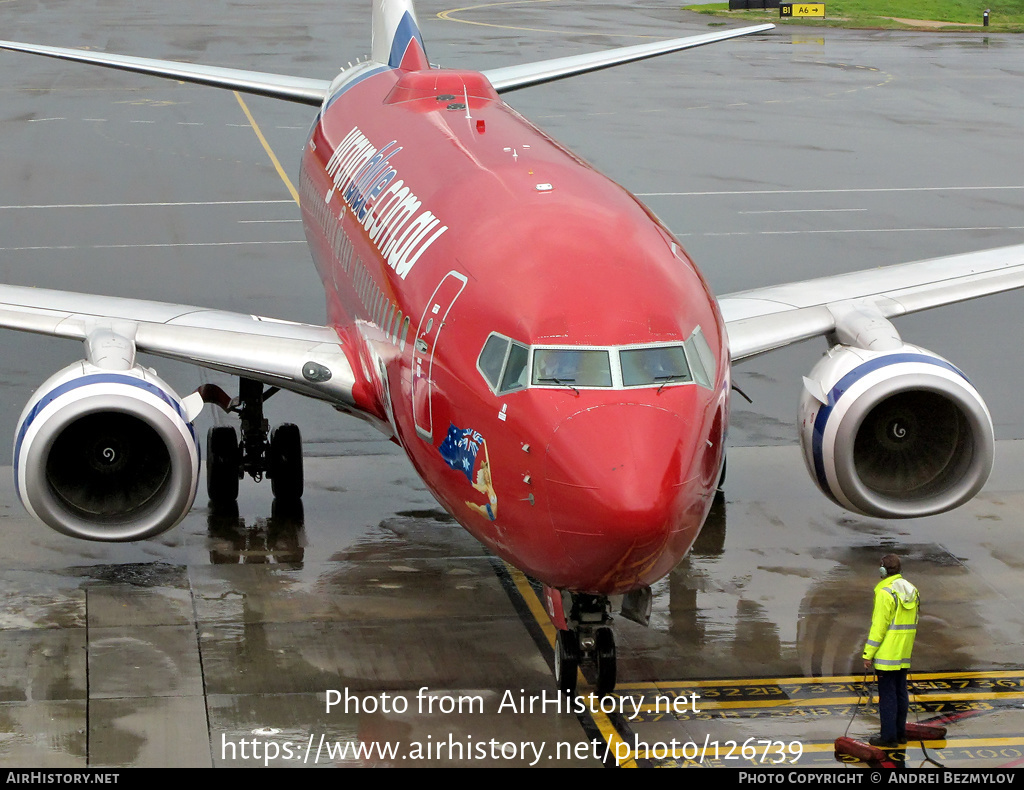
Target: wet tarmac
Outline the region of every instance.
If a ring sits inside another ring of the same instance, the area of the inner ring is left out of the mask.
[[[718,505],[693,554],[657,587],[651,628],[618,622],[620,696],[607,699],[622,712],[557,712],[549,629],[529,582],[493,558],[435,506],[401,456],[311,459],[303,512],[281,512],[255,483],[244,487],[239,512],[215,513],[198,506],[182,525],[154,542],[108,545],[82,543],[48,531],[10,505],[4,508],[3,609],[0,622],[0,765],[46,767],[255,765],[472,765],[530,764],[541,749],[543,764],[592,765],[634,761],[637,740],[655,751],[639,754],[639,764],[697,764],[694,744],[719,743],[718,756],[706,752],[703,764],[739,767],[785,759],[798,766],[836,765],[831,742],[846,731],[864,738],[877,728],[877,714],[862,694],[859,657],[868,624],[878,556],[891,550],[904,554],[906,574],[920,587],[924,603],[914,667],[915,717],[949,727],[947,740],[925,744],[945,766],[1014,764],[1024,758],[1024,673],[1021,669],[1023,539],[1020,532],[1024,441],[999,444],[1000,471],[978,499],[952,515],[890,524],[853,517],[825,503],[802,472],[794,447],[738,448],[730,453],[729,495]],[[770,740],[773,750],[742,762],[727,745]],[[517,745],[498,755],[470,750],[492,742]],[[921,747],[911,745],[904,758],[909,766],[922,761]],[[395,749],[395,755],[355,754],[358,743],[365,749]],[[8,504],[14,495],[5,475],[0,491]]]
[[[797,759],[796,766],[835,765],[833,738],[872,733],[878,718],[860,697],[860,660],[879,553],[898,549],[925,602],[915,660],[918,716],[948,722],[948,740],[927,747],[946,766],[1024,764],[1022,474],[1024,418],[1013,355],[1021,295],[1007,295],[902,320],[901,332],[962,365],[989,400],[1000,439],[996,474],[976,501],[946,516],[890,524],[845,514],[817,494],[792,444],[798,387],[823,347],[806,344],[738,367],[737,381],[756,401],[734,411],[727,492],[690,558],[658,585],[652,628],[619,625],[621,699],[647,701],[640,714],[525,712],[520,703],[554,698],[549,630],[528,580],[489,556],[438,508],[403,458],[361,424],[286,394],[269,401],[271,419],[299,422],[306,438],[307,488],[303,512],[280,512],[260,486],[243,486],[239,512],[211,513],[200,504],[177,529],[145,543],[111,546],[72,541],[29,520],[15,498],[8,470],[0,470],[0,521],[5,547],[0,573],[0,766],[78,766],[646,764],[693,764],[687,743],[720,745],[703,764],[740,767],[729,742],[769,741],[752,762]],[[513,106],[645,199],[677,233],[717,292],[1022,241],[1024,162],[1019,143],[1023,41],[1011,36],[788,30],[510,95]],[[2,55],[0,280],[190,303],[321,322],[323,298],[287,191],[232,94],[6,54]],[[6,38],[322,77],[369,48],[366,4],[204,3],[50,6],[18,0],[4,5]],[[709,22],[659,0],[640,5],[556,2],[489,5],[440,17],[442,2],[417,3],[431,59],[449,66],[487,67],[624,43],[708,29]],[[5,335],[5,374],[0,386],[0,440],[8,440],[32,388],[80,353],[75,343]],[[312,116],[307,108],[253,98],[245,101],[291,177]],[[183,392],[214,376],[159,362],[159,371]],[[655,710],[658,695],[691,699],[689,709]],[[637,754],[626,746],[674,740],[683,746]],[[330,690],[360,696],[355,699],[326,708]],[[922,748],[910,745],[905,764],[920,764]]]

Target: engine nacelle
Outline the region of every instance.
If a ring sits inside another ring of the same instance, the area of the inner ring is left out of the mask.
[[[883,352],[835,345],[806,378],[800,405],[800,432],[805,461],[819,488],[839,505],[861,514],[890,518],[920,517],[950,510],[971,499],[985,484],[994,462],[994,433],[990,413],[978,392],[958,369],[932,352],[905,344]]]
[[[179,397],[152,372],[135,365],[124,370],[109,370],[84,361],[73,364],[50,378],[39,388],[21,415],[14,446],[14,473],[17,492],[27,511],[61,533],[80,538],[104,541],[128,541],[152,537],[176,525],[192,507],[199,479],[199,452],[192,425]]]

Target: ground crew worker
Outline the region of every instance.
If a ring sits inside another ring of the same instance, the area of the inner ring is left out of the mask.
[[[878,680],[879,712],[881,724],[880,734],[869,739],[871,745],[884,748],[894,748],[906,741],[906,722],[909,705],[907,677],[918,622],[920,597],[917,589],[901,575],[901,561],[896,555],[890,554],[882,558],[879,570],[882,579],[874,588],[874,606],[870,633],[863,652],[865,669],[874,667]]]

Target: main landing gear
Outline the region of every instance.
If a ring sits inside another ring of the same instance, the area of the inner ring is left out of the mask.
[[[568,605],[564,623],[569,627],[557,631],[555,650],[555,680],[560,691],[572,695],[576,693],[578,670],[584,665],[592,665],[596,672],[596,693],[600,695],[611,693],[616,685],[616,652],[614,634],[610,626],[611,621],[610,606],[607,597],[576,593],[564,593],[559,596]]]
[[[237,499],[240,479],[247,473],[257,482],[266,477],[270,479],[275,500],[298,501],[303,494],[303,469],[301,435],[297,425],[284,423],[271,432],[263,411],[263,402],[279,391],[275,386],[265,390],[260,382],[241,378],[238,398],[231,399],[216,385],[205,385],[199,390],[205,401],[219,404],[227,413],[238,413],[240,417],[241,442],[233,426],[212,427],[208,432],[206,461],[208,495],[211,502],[218,504],[233,502]]]

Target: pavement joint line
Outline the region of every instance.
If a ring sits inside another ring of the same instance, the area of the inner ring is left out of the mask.
[[[294,201],[287,199],[274,199],[272,200],[249,200],[154,202],[88,203],[72,204],[44,204],[0,205],[0,210],[9,210],[26,209],[30,210],[47,209],[102,208],[147,207],[174,207],[197,206],[234,205],[285,204],[290,204]]]
[[[997,190],[1024,190],[1024,185],[973,185],[967,186],[918,187],[831,188],[752,190],[733,190],[670,192],[635,192],[636,197],[667,197],[753,195],[820,194],[857,194],[862,193],[917,192],[972,191]]]
[[[676,237],[718,237],[768,235],[781,236],[792,235],[875,233],[941,232],[952,231],[962,232],[967,231],[990,231],[1023,230],[1024,226],[970,226],[964,227],[904,228],[814,229],[786,230],[736,231],[706,232],[702,233],[690,232],[672,232]]]
[[[968,231],[1017,230],[1024,229],[1024,226],[966,226],[962,227],[937,227],[929,228],[925,227],[883,228],[841,229],[786,230],[782,231],[760,231],[754,235],[790,235],[813,234],[846,233],[877,233],[910,232],[959,231]]]
[[[38,246],[0,247],[0,251],[10,252],[19,251],[50,251],[92,249],[96,250],[105,249],[167,248],[182,247],[204,247],[297,244],[305,244],[306,240],[283,240],[208,242],[174,243],[146,243],[124,244],[86,245],[60,245]]]
[[[767,210],[754,210],[738,211],[737,213],[743,215],[772,214],[799,213],[827,213],[850,212],[860,212],[867,211],[867,208],[831,208],[827,209],[821,208],[811,208],[809,209],[789,209]]]

